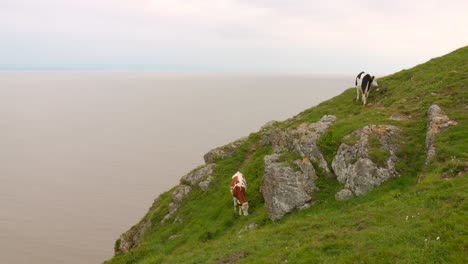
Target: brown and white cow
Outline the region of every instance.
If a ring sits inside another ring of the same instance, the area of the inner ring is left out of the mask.
[[[239,215],[242,215],[247,216],[248,214],[248,209],[249,207],[248,202],[245,198],[245,194],[247,187],[246,181],[242,173],[238,172],[232,176],[232,180],[230,186],[230,190],[233,197],[234,205],[234,212],[236,212],[238,207],[239,211]]]

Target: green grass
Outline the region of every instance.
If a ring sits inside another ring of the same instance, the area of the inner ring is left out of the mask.
[[[107,263],[212,263],[241,256],[238,263],[339,263],[468,263],[468,191],[467,169],[468,163],[468,120],[467,116],[468,74],[468,46],[418,66],[379,79],[380,90],[371,92],[368,100],[372,105],[364,107],[358,103],[353,103],[355,89],[349,89],[340,95],[302,112],[293,119],[275,125],[275,127],[292,128],[303,122],[317,122],[324,114],[333,114],[338,118],[334,126],[319,140],[318,145],[326,160],[330,163],[341,143],[351,144],[358,139],[344,136],[367,125],[391,124],[402,129],[397,167],[401,176],[387,182],[366,195],[343,202],[336,202],[333,195],[343,187],[333,178],[319,177],[316,183],[320,191],[314,194],[315,205],[310,208],[287,215],[279,221],[273,222],[268,219],[259,189],[264,171],[262,158],[271,153],[271,147],[260,147],[258,143],[263,132],[253,133],[235,154],[229,159],[217,161],[216,176],[206,193],[195,187],[174,217],[183,218],[183,223],[159,223],[167,212],[168,205],[171,201],[171,191],[163,194],[153,205],[144,219],[151,218],[153,228],[144,236],[142,247],[115,257]],[[435,143],[437,151],[435,159],[425,167],[425,133],[427,108],[434,103],[438,104],[450,118],[457,121],[460,125],[448,129],[437,136]],[[238,169],[246,175],[248,183],[247,198],[250,202],[250,216],[241,218],[233,212],[232,200],[228,188],[231,177]],[[388,154],[381,150],[380,143],[371,137],[372,160],[379,162],[385,160]],[[395,121],[387,119],[393,114],[411,115],[412,119],[408,121]],[[239,235],[238,230],[251,223],[256,223],[259,228]],[[287,164],[297,158],[293,153],[282,157]],[[173,235],[180,235],[174,239],[168,239]]]
[[[301,170],[299,166],[297,164],[293,163],[298,160],[302,160],[304,158],[299,154],[298,154],[295,152],[287,152],[282,154],[281,154],[278,161],[284,166],[286,167],[290,167],[294,170],[296,171],[300,171]]]
[[[390,152],[388,150],[384,150],[380,141],[378,137],[374,135],[370,135],[368,138],[369,147],[368,152],[369,158],[376,164],[381,167],[385,167],[387,161],[390,156]]]

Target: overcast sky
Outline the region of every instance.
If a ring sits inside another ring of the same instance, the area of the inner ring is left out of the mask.
[[[394,0],[390,1],[274,0],[0,0],[0,69],[84,69],[129,70],[200,71],[264,73],[304,73],[353,74],[362,70],[383,74],[410,67],[468,44],[468,0],[454,1],[410,1]]]

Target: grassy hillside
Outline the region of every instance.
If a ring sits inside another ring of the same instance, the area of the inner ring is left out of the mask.
[[[319,146],[327,161],[331,162],[344,136],[353,131],[369,124],[393,124],[403,129],[398,167],[401,177],[389,181],[369,194],[343,202],[335,201],[334,195],[342,186],[334,179],[319,176],[317,183],[320,190],[314,198],[316,206],[291,214],[274,223],[268,219],[259,189],[263,173],[263,157],[271,152],[270,147],[259,147],[262,132],[253,133],[232,158],[217,162],[216,177],[207,193],[197,189],[191,192],[176,215],[184,219],[183,223],[160,223],[171,201],[171,192],[164,193],[153,205],[147,215],[153,223],[153,227],[145,236],[141,247],[114,258],[105,263],[227,263],[232,262],[247,263],[468,263],[468,180],[467,176],[468,156],[468,46],[441,57],[436,58],[415,67],[379,79],[380,90],[371,92],[369,99],[370,105],[365,107],[352,101],[356,95],[355,89],[349,89],[340,95],[275,126],[284,127],[294,127],[303,122],[317,122],[324,114],[333,114],[338,118],[333,128],[320,139]],[[460,124],[450,128],[438,135],[436,142],[437,156],[428,166],[424,166],[426,118],[428,107],[435,102],[452,118]],[[232,201],[228,188],[231,177],[239,169],[247,178],[249,184],[250,216],[240,217],[232,212]],[[410,115],[412,119],[405,121],[388,120],[392,114]],[[239,234],[239,230],[251,223],[257,223],[257,229]]]

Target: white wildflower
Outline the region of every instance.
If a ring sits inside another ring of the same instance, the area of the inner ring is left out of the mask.
[[[406,216],[405,220],[407,221],[409,217],[410,216]]]
[[[436,240],[440,240],[440,237],[437,237]]]
[[[429,240],[427,238],[423,241],[427,242]]]

